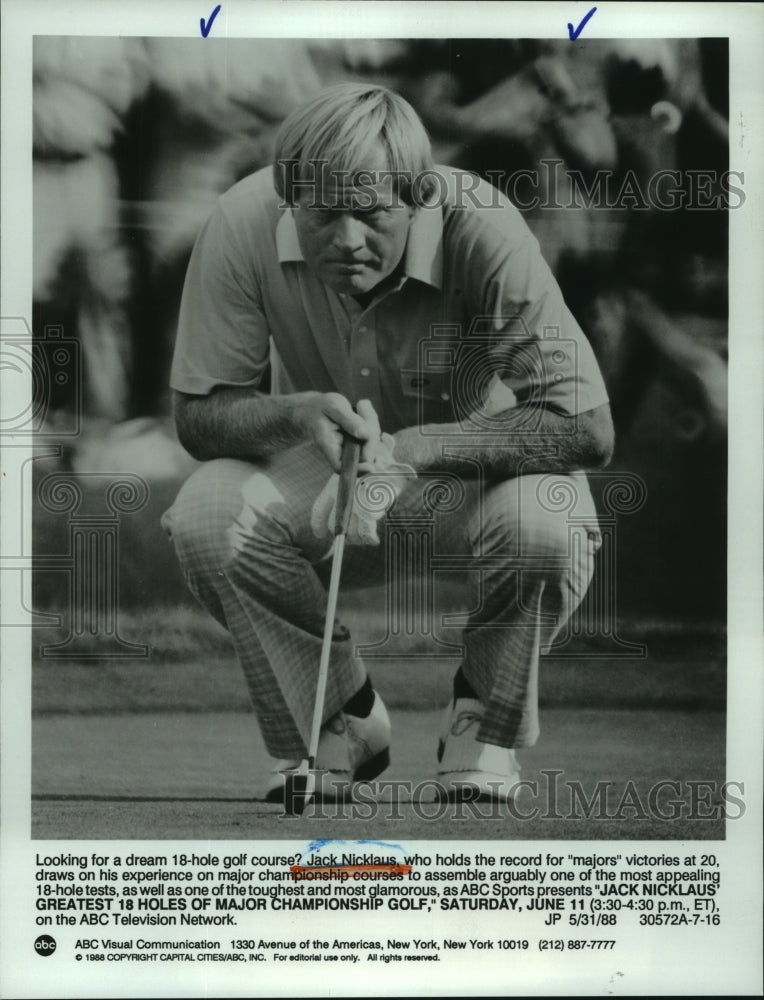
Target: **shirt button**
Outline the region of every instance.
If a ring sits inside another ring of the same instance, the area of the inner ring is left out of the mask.
[[[358,328],[360,333],[364,333],[368,331],[368,327],[366,325],[362,325]]]
[[[360,369],[360,374],[365,377],[370,375],[370,369],[366,367]]]
[[[450,397],[448,392],[442,392],[440,395],[441,400],[446,401],[448,401]]]

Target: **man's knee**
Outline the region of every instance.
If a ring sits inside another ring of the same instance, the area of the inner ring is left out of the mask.
[[[500,483],[487,492],[480,525],[480,547],[486,552],[499,549],[505,553],[522,558],[539,558],[564,561],[575,557],[580,546],[579,536],[585,536],[587,553],[598,536],[596,516],[587,485],[576,478],[534,475],[520,477]]]
[[[248,506],[244,496],[247,484],[257,473],[255,467],[250,464],[234,460],[222,459],[205,463],[183,485],[173,506],[163,515],[162,524],[172,540],[181,564],[189,571],[212,571],[222,569],[236,557],[237,541],[245,532]]]

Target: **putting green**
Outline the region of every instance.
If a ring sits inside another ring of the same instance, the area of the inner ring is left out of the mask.
[[[694,793],[688,782],[715,782],[717,790],[725,779],[725,714],[668,710],[548,709],[542,713],[542,737],[535,748],[520,753],[524,779],[532,783],[514,811],[475,806],[447,807],[435,801],[434,771],[439,712],[393,711],[393,764],[381,778],[412,783],[400,789],[398,807],[391,806],[389,789],[376,807],[325,806],[298,819],[283,819],[280,808],[262,802],[268,759],[251,713],[153,713],[114,715],[49,715],[33,720],[32,836],[37,839],[310,839],[314,838],[422,840],[459,839],[722,839],[725,834],[718,793]]]

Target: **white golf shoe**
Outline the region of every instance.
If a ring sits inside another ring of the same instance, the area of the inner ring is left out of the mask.
[[[520,770],[514,750],[478,741],[477,734],[485,712],[482,703],[475,699],[460,698],[446,709],[443,729],[438,749],[438,780],[444,788],[448,801],[495,801],[506,802],[515,797],[517,784],[520,780]]]
[[[370,714],[364,718],[340,711],[322,727],[316,758],[315,779],[315,796],[324,801],[344,801],[349,797],[354,781],[371,781],[389,766],[390,758],[390,722],[386,707],[376,691]],[[285,781],[289,774],[297,772],[302,762],[298,759],[275,760],[266,789],[265,800],[269,802],[283,802]]]

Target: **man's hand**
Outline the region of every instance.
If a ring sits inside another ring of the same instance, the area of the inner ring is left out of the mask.
[[[416,475],[412,467],[396,461],[393,455],[394,438],[388,434],[382,434],[377,414],[369,401],[363,400],[357,404],[358,417],[364,421],[369,433],[362,448],[359,472],[365,474],[365,481],[362,488],[356,490],[355,500],[347,535],[349,544],[379,545],[377,524],[396,500],[408,478]],[[311,516],[311,526],[314,534],[320,538],[331,538],[333,529],[339,478],[335,473],[330,478],[314,504]]]
[[[371,402],[367,400],[360,400],[357,405],[357,414],[363,418],[370,429],[370,435],[363,445],[359,468],[359,472],[384,472],[396,463],[392,452],[396,441],[391,435],[382,433],[378,417]]]
[[[374,423],[370,424],[360,412],[356,413],[347,398],[338,393],[316,393],[302,396],[295,406],[295,417],[306,440],[313,441],[323,453],[334,471],[338,473],[340,466],[343,432],[365,443],[380,439],[379,422],[370,403],[366,404],[374,416]]]
[[[492,481],[539,473],[564,473],[605,467],[610,460],[613,448],[613,425],[608,404],[574,415],[564,416],[545,409],[538,413],[531,429],[523,422],[524,412],[521,407],[509,408],[491,416],[490,426],[477,424],[474,431],[466,432],[463,424],[434,424],[400,429],[394,436],[396,460],[410,464],[419,472],[453,472],[471,479],[480,475]],[[483,410],[480,422],[487,414]]]
[[[315,442],[333,469],[339,472],[343,432],[365,443],[365,461],[372,461],[382,441],[378,419],[370,403],[362,400],[357,414],[348,399],[338,393],[307,392],[272,396],[249,389],[222,387],[205,396],[175,393],[174,402],[175,416],[179,439],[193,457],[200,461],[223,457],[239,458],[247,461],[266,460],[271,456],[306,441]]]

